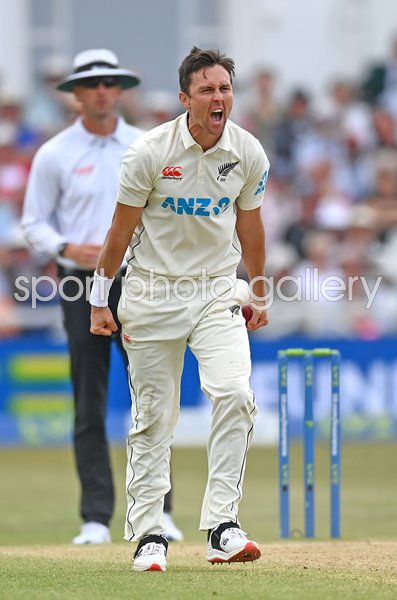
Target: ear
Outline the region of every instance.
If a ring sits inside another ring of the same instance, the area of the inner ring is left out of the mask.
[[[180,93],[179,91],[179,100],[183,107],[188,110],[190,107],[190,102],[189,98],[186,93],[181,91]]]
[[[73,92],[75,97],[78,102],[80,102],[81,88],[81,87],[77,85],[73,87]]]

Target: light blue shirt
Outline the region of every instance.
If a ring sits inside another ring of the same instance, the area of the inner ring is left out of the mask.
[[[21,224],[26,239],[35,250],[55,257],[61,244],[65,242],[76,244],[103,244],[113,216],[117,195],[119,172],[123,157],[129,146],[141,136],[143,131],[126,123],[120,116],[115,131],[109,136],[94,135],[86,130],[80,117],[73,124],[44,144],[38,151],[33,161],[28,182]],[[58,257],[57,262],[72,269],[81,267],[69,259]]]

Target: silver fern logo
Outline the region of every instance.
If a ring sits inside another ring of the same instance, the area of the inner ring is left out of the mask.
[[[225,163],[219,166],[218,169],[218,175],[217,180],[220,181],[225,181],[230,172],[238,165],[240,161],[235,161],[237,162],[231,162]]]

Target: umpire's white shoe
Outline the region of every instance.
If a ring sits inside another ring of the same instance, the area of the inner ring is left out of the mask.
[[[83,524],[79,535],[73,538],[72,542],[77,545],[90,544],[102,544],[111,542],[111,537],[110,532],[108,527],[100,523],[91,521]]]
[[[166,558],[168,546],[168,541],[164,536],[156,535],[146,535],[139,542],[133,557],[134,558],[133,567],[133,571],[166,571]]]
[[[245,532],[242,531],[236,523],[230,522],[222,524],[208,532],[208,546],[207,559],[211,564],[220,563],[245,562],[253,561],[259,559],[261,555],[261,551],[257,543],[248,539]]]
[[[163,515],[164,519],[165,530],[166,530],[165,536],[169,542],[176,541],[182,541],[184,538],[182,531],[178,529],[173,520],[170,514],[165,512]]]

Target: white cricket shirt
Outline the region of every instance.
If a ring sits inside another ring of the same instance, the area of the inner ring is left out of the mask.
[[[137,207],[143,207],[142,226],[131,242],[132,257],[128,262],[138,270],[176,278],[181,276],[202,277],[204,268],[208,277],[234,274],[241,257],[241,248],[235,231],[236,217],[235,202],[243,210],[252,210],[261,206],[270,163],[259,141],[249,133],[229,120],[217,145],[204,152],[188,131],[187,113],[146,133],[128,150],[122,164],[118,197],[118,202]]]
[[[119,173],[123,157],[128,147],[143,134],[142,130],[129,125],[119,116],[116,129],[110,136],[98,136],[87,131],[79,118],[73,124],[44,144],[35,155],[29,177],[21,223],[26,239],[35,250],[56,257],[59,246],[64,242],[79,244],[89,243],[102,245],[112,221],[117,195]],[[58,262],[63,265],[74,268],[83,268],[69,259],[59,257]]]

